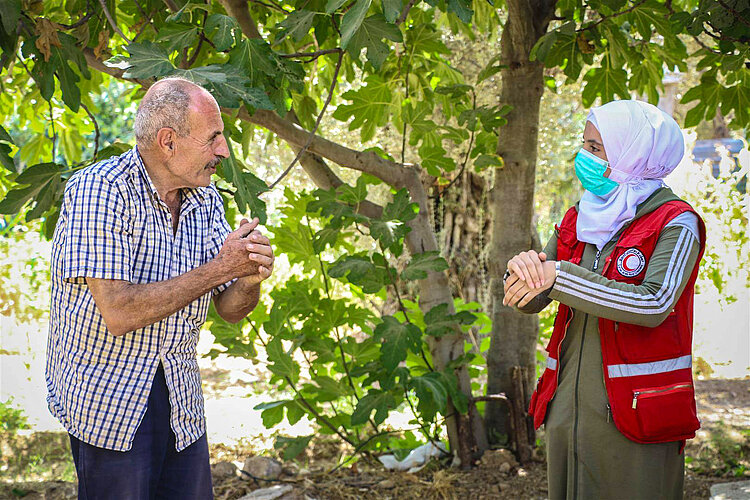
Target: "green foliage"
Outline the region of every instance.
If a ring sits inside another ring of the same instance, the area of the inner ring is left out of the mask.
[[[700,267],[697,285],[699,291],[706,287],[715,287],[718,292],[722,305],[734,302],[738,299],[724,288],[731,281],[738,282],[746,288],[750,287],[750,274],[744,264],[747,257],[747,247],[750,242],[750,233],[748,233],[748,199],[746,188],[750,157],[745,150],[737,162],[722,151],[718,176],[714,175],[712,164],[708,162],[703,166],[696,165],[690,171],[681,173],[681,182],[674,189],[689,202],[703,218],[707,228],[705,253]]]
[[[599,1],[586,5],[578,0],[558,2],[559,24],[538,40],[531,52],[532,60],[543,61],[546,67],[560,67],[570,83],[577,82],[583,71],[585,86],[581,96],[584,105],[589,108],[598,97],[604,103],[618,97],[628,99],[632,91],[647,96],[650,102],[657,104],[665,68],[686,71],[688,58],[698,58],[697,68],[703,72],[700,83],[684,96],[682,102],[698,102],[685,117],[685,127],[693,127],[703,120],[712,120],[718,107],[725,116],[731,116],[732,127],[745,129],[750,123],[750,68],[746,64],[750,49],[750,4],[744,0],[734,0],[730,2],[664,2],[653,0],[636,2],[629,6],[623,1]],[[686,44],[697,44],[701,48],[689,56]]]
[[[249,209],[252,217],[258,217],[260,224],[265,224],[267,220],[266,207],[265,203],[258,196],[268,190],[268,185],[252,173],[244,166],[243,162],[236,157],[232,146],[227,138],[227,144],[229,145],[230,157],[222,162],[217,169],[217,173],[224,179],[236,187],[234,194],[234,198],[238,208],[241,213],[245,213]]]
[[[23,497],[32,492],[27,490],[28,484],[40,483],[48,481],[55,481],[76,482],[76,472],[70,449],[70,441],[67,433],[55,431],[40,431],[29,433],[17,433],[12,431],[3,433],[3,471],[4,487],[0,492],[5,498],[18,497]],[[19,486],[10,489],[14,483]],[[0,403],[0,408],[5,405]]]
[[[13,401],[12,398],[6,401],[0,401],[0,430],[6,432],[29,428],[28,420],[22,409],[16,408],[12,405]]]
[[[750,472],[750,430],[729,425],[720,419],[719,421],[709,424],[710,432],[705,433],[708,437],[703,438],[699,448],[685,458],[687,469],[700,474],[709,474],[715,476],[746,478]]]
[[[447,151],[471,141],[464,161],[478,170],[504,165],[495,152],[498,129],[506,123],[507,105],[476,105],[477,86],[504,68],[498,55],[470,83],[447,62],[450,52],[441,39],[440,22],[473,37],[469,22],[490,31],[498,27],[497,17],[481,7],[486,19],[472,20],[475,5],[465,0],[436,0],[411,6],[403,18],[404,1],[395,0],[322,1],[276,9],[272,5],[254,4],[252,13],[269,33],[268,39],[248,38],[217,0],[208,3],[186,2],[178,12],[139,8],[130,1],[102,3],[75,0],[46,2],[42,5],[11,0],[0,9],[0,64],[4,81],[27,102],[49,102],[51,119],[39,114],[24,121],[34,132],[16,149],[10,136],[0,133],[0,164],[9,173],[44,164],[41,157],[54,152],[46,163],[59,165],[59,176],[26,191],[13,176],[6,176],[3,184],[14,192],[3,208],[7,211],[27,210],[28,218],[54,219],[68,173],[86,165],[93,134],[81,134],[81,121],[90,133],[97,110],[92,99],[111,79],[101,73],[102,61],[121,77],[143,80],[178,75],[206,86],[225,109],[272,110],[284,117],[294,101],[301,121],[309,127],[325,95],[333,69],[328,57],[288,57],[289,53],[305,52],[314,40],[320,51],[346,50],[340,77],[350,84],[332,115],[367,142],[391,125],[405,135],[417,163],[439,179],[456,168],[456,160]],[[649,0],[628,5],[622,0],[599,1],[585,5],[578,0],[567,0],[556,5],[559,19],[535,45],[531,57],[550,67],[559,67],[571,83],[583,77],[582,100],[587,107],[599,99],[626,98],[635,90],[656,102],[665,66],[685,69],[688,57],[699,58],[700,83],[684,95],[683,102],[697,102],[684,119],[689,127],[712,117],[719,108],[737,129],[750,123],[750,70],[746,65],[750,30],[742,18],[750,12],[746,0],[729,0],[723,3]],[[237,188],[234,197],[241,211],[249,209],[263,218],[264,207],[257,200],[262,180],[248,176],[240,158],[231,158],[222,170],[225,181]],[[247,145],[247,135],[237,127],[237,114],[225,116],[232,140]],[[686,45],[692,36],[702,39],[702,47],[689,57]],[[129,41],[112,32],[103,4]],[[387,225],[373,230],[395,238]],[[8,103],[0,106],[9,115]]]
[[[311,436],[302,436],[294,438],[279,436],[274,443],[274,448],[283,450],[281,456],[283,460],[292,460],[305,450],[314,436],[310,435]]]
[[[354,207],[364,199],[373,179],[361,175],[354,187],[345,185],[333,190],[296,194],[287,188],[285,203],[279,208],[280,218],[273,237],[277,252],[305,270],[303,276],[293,277],[270,293],[271,301],[259,305],[247,319],[236,325],[223,323],[212,314],[212,329],[224,355],[255,358],[254,344],[263,344],[273,382],[292,397],[258,405],[265,426],[272,427],[286,418],[292,424],[305,415],[317,424],[320,433],[338,433],[359,450],[378,450],[398,446],[399,437],[385,432],[384,423],[391,410],[413,408],[416,428],[427,439],[435,439],[432,430],[446,414],[449,398],[461,413],[468,410],[466,397],[459,391],[453,369],[464,364],[484,363],[471,355],[459,360],[444,371],[437,371],[430,360],[427,339],[465,328],[487,328],[488,317],[458,302],[459,312],[450,315],[446,304],[436,306],[425,315],[413,301],[402,301],[396,314],[382,315],[363,305],[383,297],[383,290],[403,288],[395,262],[404,251],[404,239],[408,232],[407,223],[419,214],[405,190],[395,191],[380,217],[371,218],[357,213]],[[401,275],[420,275],[445,269],[445,261],[433,252],[413,255]],[[296,439],[282,438],[276,443],[286,456],[296,456],[309,444],[311,436]],[[352,242],[358,240],[357,245],[372,248],[369,252],[353,252]]]
[[[42,322],[45,318],[49,308],[49,286],[50,274],[49,249],[40,238],[38,222],[25,227],[21,225],[14,227],[14,221],[5,223],[0,219],[0,315],[12,317],[18,323]],[[20,218],[22,213],[15,217]]]

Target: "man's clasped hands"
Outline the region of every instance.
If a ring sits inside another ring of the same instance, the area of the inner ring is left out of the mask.
[[[271,276],[275,258],[269,239],[256,229],[259,224],[259,218],[253,218],[253,220],[242,219],[239,228],[228,235],[218,257],[223,259],[226,265],[231,268],[230,275],[242,277],[249,283],[254,284],[259,283]]]
[[[547,255],[543,252],[538,253],[532,249],[528,251],[520,253],[512,258],[508,263],[506,277],[504,281],[504,295],[503,304],[518,307],[523,307],[530,302],[533,298],[551,288],[556,278],[555,261],[547,261]]]

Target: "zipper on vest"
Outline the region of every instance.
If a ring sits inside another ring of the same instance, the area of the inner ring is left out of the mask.
[[[608,402],[606,406],[607,408],[607,418],[606,422],[609,423],[611,420],[611,407],[609,403]]]
[[[573,437],[574,477],[575,479],[573,488],[573,498],[579,498],[577,493],[579,474],[579,468],[578,464],[579,460],[578,449],[578,432],[580,405],[579,390],[579,386],[583,353],[583,348],[585,337],[587,324],[589,315],[587,313],[584,317],[583,328],[581,336],[581,341],[579,349],[578,363],[574,391],[574,414]]]
[[[691,384],[682,384],[659,389],[646,390],[638,391],[634,391],[632,405],[632,409],[636,409],[637,405],[638,397],[641,395],[662,393],[672,391],[678,389],[691,387]]]
[[[602,251],[598,249],[595,257],[593,266],[592,271],[596,271],[598,268],[600,256]]]

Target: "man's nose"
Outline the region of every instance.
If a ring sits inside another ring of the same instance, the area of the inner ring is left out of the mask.
[[[215,148],[214,149],[214,154],[223,158],[229,158],[229,151],[227,142],[225,137],[222,133],[217,139]]]

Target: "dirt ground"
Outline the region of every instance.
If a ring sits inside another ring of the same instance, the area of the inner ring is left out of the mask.
[[[434,461],[416,474],[386,471],[377,464],[362,460],[330,472],[343,450],[334,442],[318,442],[298,462],[285,464],[285,474],[273,482],[257,481],[232,474],[218,475],[217,463],[242,463],[246,457],[258,452],[247,447],[216,445],[211,448],[212,462],[215,468],[214,492],[217,499],[236,499],[255,490],[275,485],[290,485],[293,491],[280,498],[285,500],[312,499],[468,499],[474,500],[504,498],[547,499],[546,468],[542,458],[525,467],[520,467],[506,450],[491,450],[475,468],[465,471],[450,468],[445,461]],[[703,427],[686,448],[685,499],[707,499],[711,484],[750,479],[750,379],[717,380],[696,381],[698,408]],[[40,460],[27,441],[25,446],[6,437],[2,441],[3,460],[1,468],[0,498],[53,499],[76,498],[74,481],[53,481],[19,482],[18,472],[29,470],[27,461]],[[57,467],[56,477],[70,478],[72,471],[66,457],[66,435],[42,438],[51,467]],[[57,442],[57,447],[51,445],[49,440]]]

